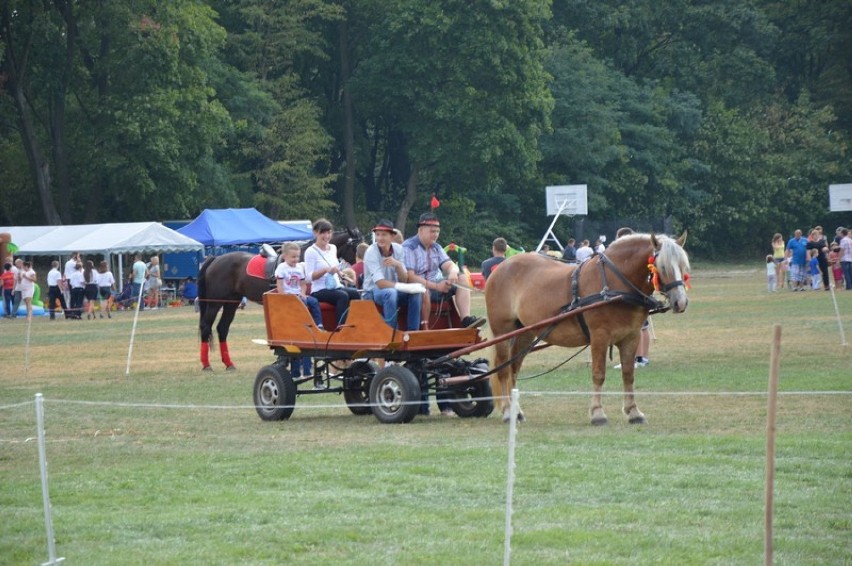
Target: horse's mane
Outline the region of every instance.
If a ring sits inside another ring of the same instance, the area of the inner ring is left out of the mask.
[[[688,256],[682,247],[678,245],[675,239],[669,236],[661,234],[654,234],[653,237],[657,240],[660,245],[656,261],[659,268],[664,269],[668,266],[676,266],[680,269],[681,273],[689,273],[690,267]],[[646,233],[634,233],[620,238],[613,242],[612,247],[634,243],[649,241],[653,234]]]

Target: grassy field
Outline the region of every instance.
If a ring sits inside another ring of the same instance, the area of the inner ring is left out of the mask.
[[[403,425],[382,425],[374,418],[352,416],[338,395],[301,396],[290,421],[263,423],[252,408],[251,388],[256,371],[274,360],[269,350],[250,341],[265,336],[261,308],[253,305],[238,314],[229,343],[238,372],[200,372],[195,317],[190,308],[145,312],[140,315],[129,376],[125,376],[132,317],[122,312],[109,321],[33,321],[28,351],[26,321],[0,321],[0,557],[0,564],[36,564],[47,560],[36,438],[34,393],[44,393],[48,457],[57,551],[70,564],[499,564],[503,562],[508,429],[497,416],[469,420],[431,416]],[[687,313],[655,315],[650,367],[637,369],[638,401],[650,424],[631,427],[620,418],[620,375],[611,370],[604,400],[611,424],[598,429],[588,425],[590,378],[585,353],[548,374],[519,383],[528,421],[519,428],[516,456],[512,550],[512,564],[759,564],[763,559],[766,394],[772,326],[782,324],[782,339],[774,523],[776,564],[852,564],[852,384],[852,353],[841,341],[831,293],[820,292],[768,294],[760,271],[700,265],[694,270]],[[574,351],[552,348],[531,356],[522,373],[531,376],[555,367]],[[838,291],[836,297],[848,339],[852,333],[852,292]],[[476,311],[485,312],[481,296],[474,297]]]

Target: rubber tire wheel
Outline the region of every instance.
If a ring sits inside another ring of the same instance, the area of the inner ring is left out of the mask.
[[[404,367],[396,365],[391,365],[379,370],[372,380],[370,387],[370,399],[372,411],[376,418],[383,423],[390,424],[407,423],[412,421],[418,413],[421,402],[421,388],[418,380],[410,370]]]
[[[470,384],[465,389],[451,390],[449,393],[449,399],[452,410],[461,418],[486,417],[490,415],[494,409],[494,401],[492,397],[492,390],[488,379],[481,379]]]
[[[258,373],[255,380],[253,390],[253,398],[256,410],[261,419],[267,421],[276,421],[289,419],[294,409],[296,398],[296,386],[290,374],[289,366],[269,365],[262,368]]]
[[[346,373],[350,376],[346,381],[346,388],[343,393],[344,399],[350,411],[355,415],[368,415],[372,413],[372,409],[369,404],[370,396],[370,382],[379,370],[377,363],[366,361],[359,361],[352,364]]]

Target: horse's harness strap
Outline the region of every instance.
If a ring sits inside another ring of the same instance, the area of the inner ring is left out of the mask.
[[[600,292],[583,297],[579,296],[579,279],[582,268],[587,262],[581,263],[574,271],[572,275],[572,299],[571,303],[562,308],[559,312],[569,312],[578,308],[604,301],[609,301],[616,297],[621,297],[624,302],[648,309],[649,314],[663,312],[669,308],[660,301],[644,293],[623,275],[607,256],[603,254],[596,254],[599,268],[600,268],[602,287]],[[609,289],[606,274],[606,266],[628,287],[630,291],[613,290]],[[576,318],[587,340],[591,340],[590,331],[581,312]],[[684,285],[680,280],[667,285],[663,290],[667,291],[678,285]]]

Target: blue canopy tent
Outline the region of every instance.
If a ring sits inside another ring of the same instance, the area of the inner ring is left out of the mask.
[[[312,239],[312,231],[290,226],[285,226],[265,216],[252,207],[244,209],[206,209],[194,220],[182,228],[176,229],[179,233],[194,239],[209,247],[258,244],[265,243],[279,243],[284,241],[307,240]]]
[[[302,227],[297,223],[281,224],[265,216],[252,207],[244,209],[205,209],[199,216],[189,223],[173,222],[165,222],[179,233],[203,243],[207,255],[217,255],[239,249],[254,252],[261,243],[273,244],[277,248],[280,242],[310,240],[313,236],[309,223]],[[204,257],[203,253],[179,253],[163,255],[164,277],[171,279],[183,279],[189,276],[196,277]]]

